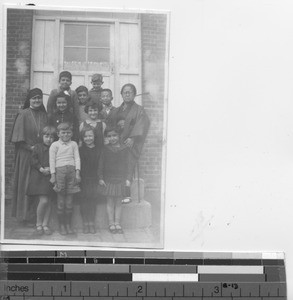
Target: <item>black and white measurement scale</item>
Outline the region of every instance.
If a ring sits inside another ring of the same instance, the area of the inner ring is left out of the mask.
[[[0,294],[3,300],[98,300],[122,300],[126,299],[153,300],[163,299],[168,300],[208,300],[212,299],[231,300],[286,300],[286,281],[284,259],[281,254],[272,255],[256,254],[255,257],[229,253],[225,255],[219,253],[219,259],[214,252],[211,258],[206,253],[193,252],[137,251],[9,251],[1,253],[1,266]]]

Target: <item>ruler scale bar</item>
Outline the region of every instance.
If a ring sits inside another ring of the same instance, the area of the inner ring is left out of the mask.
[[[65,300],[69,299],[82,300],[121,300],[125,299],[156,300],[162,299],[167,300],[194,300],[198,299],[205,300],[260,300],[286,300],[286,274],[283,254],[277,253],[251,254],[215,253],[177,252],[151,251],[107,251],[92,250],[88,251],[26,251],[0,252],[0,300]]]
[[[285,296],[286,288],[286,283],[260,283],[246,282],[240,283],[224,282],[197,282],[193,283],[189,282],[128,282],[126,286],[124,282],[99,282],[83,281],[85,282],[75,281],[68,282],[64,281],[57,282],[49,281],[40,281],[36,282],[28,281],[0,281],[1,290],[8,295],[13,295],[38,296],[42,295],[47,296],[51,295],[51,288],[56,295],[62,295],[74,296],[79,294],[80,292],[91,291],[90,296],[108,296],[112,294],[116,294],[118,290],[123,296],[127,296],[126,287],[128,287],[129,296],[134,296],[138,293],[139,294],[151,296],[156,294],[163,297],[164,289],[167,289],[167,293],[175,294],[178,296],[183,296],[183,289],[184,291],[184,296],[190,297],[195,296],[199,296],[203,287],[205,290],[205,294],[216,293],[222,289],[222,294],[240,293],[241,289],[243,297],[252,294],[252,296],[268,296],[269,292],[273,296]]]

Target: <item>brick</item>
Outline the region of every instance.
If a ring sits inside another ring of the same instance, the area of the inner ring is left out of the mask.
[[[142,92],[150,92],[152,97],[142,96],[142,104],[145,108],[151,120],[151,125],[140,160],[140,172],[145,181],[146,190],[148,190],[160,193],[160,189],[162,162],[162,144],[164,105],[164,67],[166,44],[166,15],[162,14],[141,14],[141,33],[142,55],[145,59],[142,62]],[[7,63],[6,74],[7,78],[6,91],[6,136],[10,133],[15,116],[25,97],[24,82],[30,80],[30,50],[26,57],[18,49],[19,42],[25,42],[31,45],[32,35],[32,20],[33,12],[28,10],[22,10],[8,9],[7,16]],[[5,147],[5,155],[6,189],[9,189],[9,184],[11,184],[11,177],[13,170],[14,146],[10,144]],[[23,76],[17,76],[15,64],[15,59],[22,57],[29,67],[27,73]],[[151,62],[156,66],[155,75],[147,73],[146,65],[144,64]],[[149,91],[148,87],[156,84],[160,84],[156,91]]]
[[[24,42],[30,46],[32,38],[33,10],[25,10],[7,9],[7,46],[6,89],[6,129],[5,127],[6,138],[10,134],[15,116],[17,113],[20,105],[22,105],[25,94],[22,87],[25,83],[25,81],[30,80],[30,57],[31,49],[25,53],[19,51],[18,46],[20,42]],[[5,176],[6,174],[5,187],[6,191],[11,190],[11,179],[13,172],[14,148],[12,144],[8,144],[5,148]],[[19,76],[16,71],[15,60],[22,57],[29,67],[26,74]]]

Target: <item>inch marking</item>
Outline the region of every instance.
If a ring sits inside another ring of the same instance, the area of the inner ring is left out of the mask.
[[[91,291],[92,281],[84,281],[82,284],[78,281],[69,281],[65,283],[64,281],[43,281],[41,288],[38,288],[39,280],[31,281],[30,286],[28,281],[0,281],[0,287],[4,282],[4,291],[8,291],[8,295],[19,297],[21,299],[29,300],[31,296],[39,296],[46,297],[50,296],[50,290],[54,300],[57,297],[68,298],[73,296],[73,288],[75,292],[74,295],[84,299],[97,296],[102,297],[106,297],[110,300],[126,298],[133,299],[137,297],[144,300],[148,300],[148,297],[168,298],[176,300],[176,297],[183,298],[197,297],[204,300],[208,297],[221,299],[226,297],[232,300],[243,297],[252,298],[257,296],[257,288],[262,295],[257,298],[262,299],[273,299],[278,296],[281,299],[286,299],[283,288],[284,283],[280,282],[272,286],[270,282],[263,283],[263,282],[246,283],[238,282],[208,282],[192,284],[188,282],[182,282],[175,286],[167,282],[162,282],[154,284],[152,282],[134,283],[127,281],[120,283],[117,288],[111,286],[111,295],[110,292],[110,283],[105,282],[101,285],[102,289],[98,290],[92,294]],[[108,294],[104,293],[108,290]],[[243,294],[241,293],[244,287]],[[88,294],[85,293],[88,289]],[[116,289],[116,296],[114,292]],[[36,283],[36,289],[34,287]]]

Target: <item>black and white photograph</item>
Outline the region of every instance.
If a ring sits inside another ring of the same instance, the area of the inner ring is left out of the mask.
[[[155,11],[88,9],[63,9],[27,7],[5,7],[5,66],[3,73],[5,80],[5,101],[2,105],[2,123],[6,136],[2,140],[1,155],[5,162],[2,168],[3,188],[1,214],[2,243],[42,245],[78,245],[112,247],[162,248],[164,232],[164,201],[165,187],[168,78],[169,12]]]

